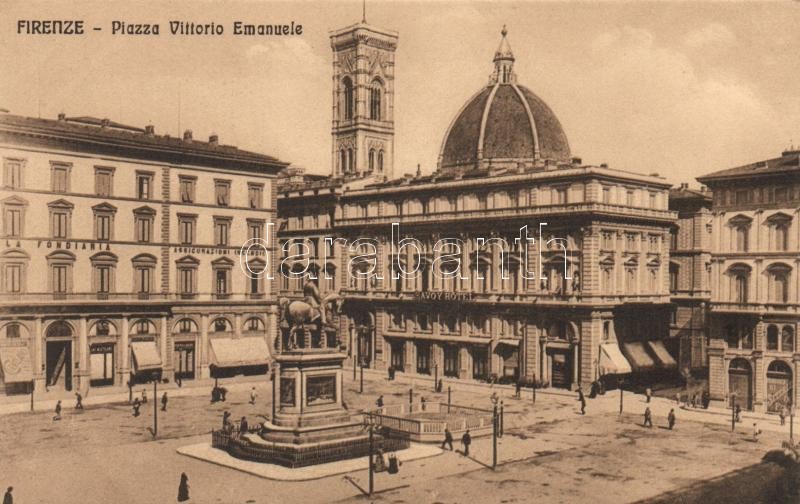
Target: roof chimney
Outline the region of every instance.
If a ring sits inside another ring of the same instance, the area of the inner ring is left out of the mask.
[[[601,163],[600,166],[602,168],[608,168],[608,164],[606,163]]]
[[[65,121],[66,117],[65,113],[62,112],[58,114],[58,121]]]
[[[208,143],[212,145],[218,145],[219,139],[218,135],[216,134],[211,134],[209,137]]]
[[[155,132],[154,131],[154,125],[146,125],[145,128],[145,135],[150,136],[154,136]]]
[[[572,164],[575,165],[581,165],[582,161],[583,160],[579,157],[573,157],[571,160]]]
[[[108,127],[110,123],[110,120],[106,118],[103,118],[101,122],[101,127],[104,128]]]
[[[421,165],[419,164],[417,165],[416,178],[421,177]]]
[[[192,134],[192,130],[185,130],[183,136],[183,140],[186,141],[191,141],[193,137]]]
[[[680,184],[680,189],[688,189],[688,183],[684,183],[686,182]]]

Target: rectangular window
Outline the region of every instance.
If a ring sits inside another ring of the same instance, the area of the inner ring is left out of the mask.
[[[181,268],[180,271],[180,283],[181,293],[186,294],[194,293],[194,280],[195,270],[191,268]]]
[[[231,221],[228,219],[215,219],[214,224],[215,240],[215,244],[219,246],[227,246],[229,242],[229,229]]]
[[[153,269],[149,267],[140,267],[136,269],[136,273],[137,293],[150,293],[151,291],[152,275]]]
[[[228,294],[228,270],[218,269],[215,274],[215,290],[217,294]]]
[[[749,191],[745,190],[737,190],[735,194],[735,203],[738,204],[747,204],[749,199],[748,197],[749,195]]]
[[[222,206],[229,206],[230,202],[230,181],[215,180],[215,197],[217,205]]]
[[[264,223],[259,221],[248,220],[248,239],[263,239],[264,227]]]
[[[555,199],[554,204],[566,204],[567,202],[567,189],[565,188],[557,188],[555,191]]]
[[[137,194],[137,198],[141,200],[147,200],[151,199],[152,183],[153,175],[145,173],[137,173],[136,178]]]
[[[112,219],[110,215],[104,215],[96,215],[96,239],[98,240],[107,241],[111,239],[111,219]]]
[[[179,224],[180,240],[181,244],[192,244],[194,241],[194,230],[196,221],[195,218],[187,217],[179,217]]]
[[[263,184],[252,184],[248,184],[248,199],[250,208],[258,209],[262,208],[263,204]]]
[[[602,236],[602,245],[603,249],[608,250],[612,249],[614,245],[613,234],[609,232],[604,232]]]
[[[52,179],[51,184],[53,192],[64,193],[68,191],[69,187],[69,166],[53,165],[52,169],[51,178]]]
[[[68,266],[64,265],[54,265],[52,268],[52,289],[54,293],[66,293],[68,290],[68,286],[67,282],[68,278]]]
[[[100,266],[96,268],[96,282],[96,292],[101,293],[109,293],[111,286],[111,268],[107,266]]]
[[[649,193],[649,205],[651,209],[655,209],[656,207],[657,197],[656,193]]]
[[[786,187],[779,187],[775,188],[775,201],[778,202],[784,202],[788,201],[788,188]]]
[[[52,232],[53,238],[60,239],[64,239],[68,238],[68,213],[61,211],[56,211],[51,213],[52,225]]]
[[[9,293],[20,293],[22,290],[22,265],[18,264],[7,264],[4,268],[4,292]]]
[[[611,189],[608,187],[603,187],[602,202],[605,204],[610,204],[611,202]]]
[[[21,233],[22,217],[22,212],[21,208],[13,207],[8,207],[5,209],[4,222],[4,233],[6,237],[20,237]]]
[[[634,191],[632,190],[627,190],[626,193],[626,205],[629,206],[634,206]]]
[[[179,178],[180,201],[184,203],[193,203],[195,200],[195,193],[196,179],[193,177],[185,177],[183,176]]]
[[[95,344],[90,346],[90,386],[106,386],[113,385],[114,381],[114,345],[110,343],[106,344]]]
[[[112,170],[107,169],[95,168],[95,193],[99,196],[112,196],[112,180],[113,174]]]
[[[4,160],[3,183],[6,188],[17,189],[22,186],[22,166],[23,162],[20,160],[13,160],[8,159]]]
[[[152,238],[151,230],[152,226],[152,220],[148,217],[140,216],[135,217],[136,237],[137,242],[150,242]]]

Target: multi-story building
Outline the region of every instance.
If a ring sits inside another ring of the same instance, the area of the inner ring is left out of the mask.
[[[34,380],[37,390],[59,391],[92,387],[120,387],[157,376],[184,381],[236,373],[266,372],[267,341],[274,326],[270,280],[243,273],[240,249],[249,238],[274,238],[275,176],[286,164],[274,158],[221,144],[215,134],[206,141],[195,140],[188,130],[181,139],[156,134],[152,125],[142,129],[86,117],[47,120],[0,113],[0,156],[3,168],[0,201],[3,213],[2,248],[0,255],[0,355],[3,376],[0,386],[8,392],[24,389]],[[255,247],[247,257],[254,271],[270,259],[268,247]]]
[[[601,376],[676,366],[665,344],[670,313],[669,272],[669,233],[677,215],[668,209],[668,184],[661,177],[586,165],[571,155],[567,138],[555,114],[538,96],[517,82],[513,55],[504,30],[490,82],[471,98],[458,113],[444,136],[436,171],[431,175],[408,175],[392,179],[373,170],[342,170],[351,155],[336,156],[330,179],[288,174],[279,187],[278,206],[286,270],[311,271],[323,292],[339,292],[344,299],[342,323],[353,359],[360,358],[370,367],[468,379],[499,377],[535,379],[566,388],[589,384]],[[385,33],[362,23],[331,34],[335,62],[340,61],[340,40],[353,40],[367,74],[360,79],[372,82],[372,71],[379,75],[381,53],[369,51],[367,33]],[[333,108],[334,152],[339,151],[339,131],[348,117],[341,106]],[[287,295],[300,296],[304,279],[285,279],[281,290]],[[334,103],[349,102],[338,90],[347,88],[335,64]],[[289,256],[300,253],[300,243],[307,245],[308,256],[299,261]],[[443,279],[458,262],[460,274]],[[414,246],[400,247],[404,238],[414,240]],[[533,242],[519,237],[526,227]]]
[[[800,208],[800,151],[789,150],[774,158],[698,177],[698,181],[708,186],[713,192],[711,258],[711,301],[709,317],[710,346],[708,351],[711,400],[718,405],[735,403],[746,409],[775,412],[789,405],[797,404],[797,383],[800,359],[796,341],[800,320],[800,254]]]
[[[677,226],[670,235],[670,251],[669,282],[672,302],[674,306],[670,323],[670,340],[677,344],[678,359],[680,370],[700,371],[707,369],[706,345],[707,341],[706,326],[706,313],[710,296],[710,280],[711,258],[710,254],[711,236],[711,195],[704,187],[699,190],[689,188],[687,183],[669,191],[669,207],[678,214]]]

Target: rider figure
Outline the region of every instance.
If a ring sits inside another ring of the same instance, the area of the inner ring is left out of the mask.
[[[319,290],[317,286],[313,281],[309,279],[305,283],[303,287],[304,301],[310,306],[318,311],[322,325],[326,325],[326,315],[325,308],[322,306],[322,302]]]

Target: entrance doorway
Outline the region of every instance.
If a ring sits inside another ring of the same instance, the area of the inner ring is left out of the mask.
[[[72,356],[71,341],[48,341],[46,344],[46,378],[48,387],[54,387],[63,386],[65,390],[72,391]]]
[[[570,389],[573,371],[573,364],[571,352],[564,350],[556,350],[550,352],[551,367],[550,374],[552,387]]]
[[[752,372],[750,364],[747,360],[739,358],[731,361],[729,368],[729,390],[731,399],[730,406],[733,407],[734,402],[742,408],[748,410],[752,409]]]
[[[790,367],[783,361],[776,360],[769,364],[767,371],[767,411],[773,413],[778,413],[787,407],[790,407],[792,400],[792,372]]]

